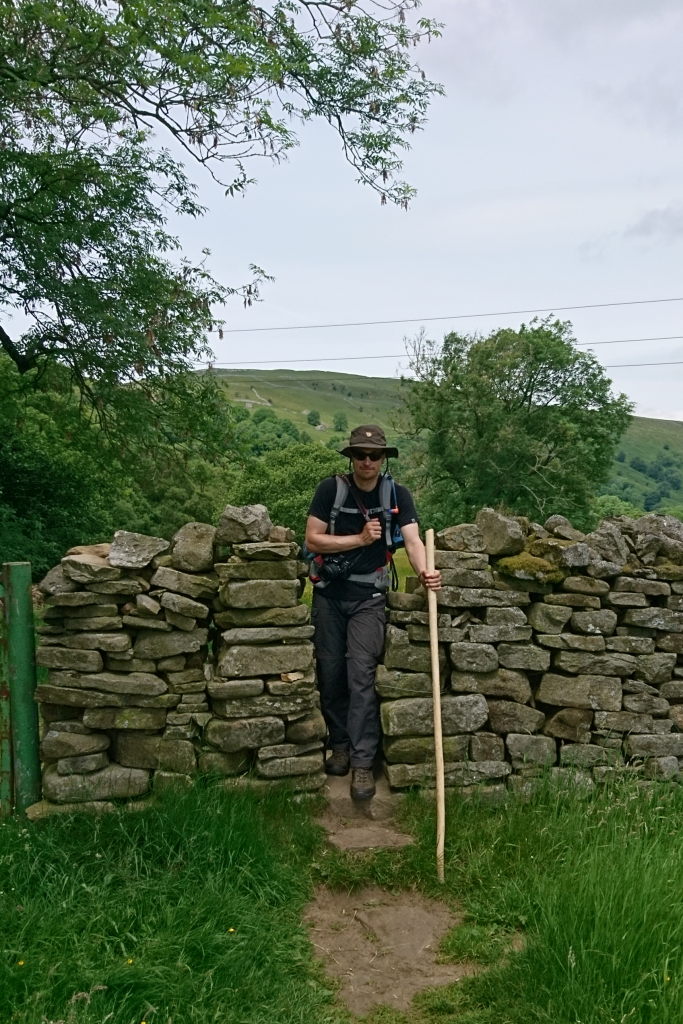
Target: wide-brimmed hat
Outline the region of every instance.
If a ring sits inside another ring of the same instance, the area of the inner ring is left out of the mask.
[[[340,454],[351,457],[352,449],[382,450],[386,457],[398,458],[398,448],[387,446],[384,431],[378,425],[362,425],[354,428],[351,432],[348,444],[340,450]]]

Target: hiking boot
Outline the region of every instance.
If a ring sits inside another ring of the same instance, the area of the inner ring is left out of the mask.
[[[345,749],[337,749],[332,751],[331,755],[325,762],[324,768],[327,774],[335,776],[344,776],[348,774],[350,766],[349,752]]]
[[[350,794],[353,800],[366,800],[372,798],[375,793],[375,783],[372,768],[356,767],[352,771],[352,779],[350,789]]]

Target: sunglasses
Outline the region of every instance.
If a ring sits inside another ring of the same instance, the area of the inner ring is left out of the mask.
[[[352,458],[359,461],[363,461],[367,458],[374,462],[380,461],[384,456],[384,452],[375,450],[371,451],[364,451],[357,449],[352,449],[351,454]]]

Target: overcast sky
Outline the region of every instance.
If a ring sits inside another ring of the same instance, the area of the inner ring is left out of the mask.
[[[212,271],[227,284],[245,281],[252,261],[276,278],[262,290],[263,302],[245,311],[236,304],[227,310],[228,329],[403,319],[414,323],[331,329],[229,333],[214,345],[217,363],[229,366],[273,360],[267,365],[392,376],[407,368],[404,339],[423,327],[437,340],[449,329],[484,332],[530,320],[529,314],[456,319],[456,315],[549,307],[572,322],[579,343],[683,335],[683,301],[559,312],[561,306],[682,297],[683,213],[683,3],[679,0],[424,0],[422,13],[446,22],[443,38],[420,51],[422,67],[446,86],[447,97],[434,100],[426,130],[415,137],[403,174],[419,191],[408,212],[380,206],[377,195],[355,183],[353,170],[345,164],[334,134],[321,124],[306,129],[286,164],[252,164],[248,170],[259,180],[244,199],[227,199],[204,183],[200,192],[211,213],[204,221],[181,229],[190,255],[208,245]],[[639,415],[683,420],[683,339],[601,345],[594,349],[619,390],[636,402]],[[676,362],[682,365],[613,367],[617,364]]]

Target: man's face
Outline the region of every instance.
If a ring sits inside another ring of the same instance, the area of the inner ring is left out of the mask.
[[[358,448],[352,450],[351,455],[354,470],[354,474],[359,481],[368,482],[378,477],[381,471],[385,458],[383,452],[378,450]]]

